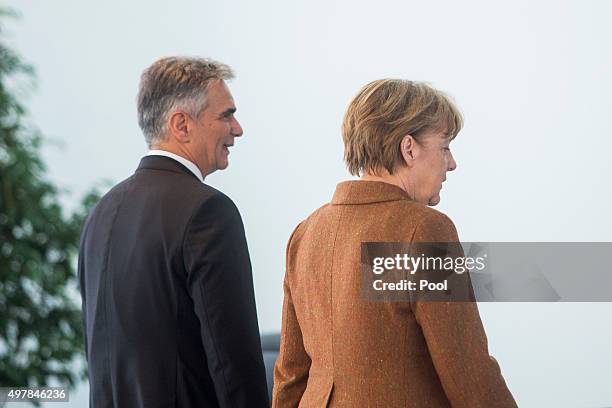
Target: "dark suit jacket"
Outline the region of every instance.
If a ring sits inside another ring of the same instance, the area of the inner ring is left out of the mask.
[[[86,349],[89,370],[90,407],[265,407],[269,405],[259,335],[250,261],[241,217],[234,203],[222,193],[202,183],[185,167],[173,159],[160,156],[145,156],[134,175],[117,185],[104,196],[87,219],[82,234],[78,267],[82,299]]]
[[[517,407],[495,360],[489,356],[486,337],[475,302],[418,301],[414,302],[376,302],[362,297],[361,242],[458,242],[457,232],[451,220],[442,213],[414,201],[400,188],[383,182],[351,181],[339,184],[331,202],[319,209],[297,227],[288,243],[282,330],[280,349],[274,375],[273,407],[427,407],[504,408]]]

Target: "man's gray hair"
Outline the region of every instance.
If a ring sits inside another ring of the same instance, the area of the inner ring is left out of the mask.
[[[206,58],[166,57],[156,61],[142,73],[137,100],[138,110],[138,122],[147,143],[148,147],[164,140],[167,129],[167,122],[171,113],[177,110],[184,111],[196,119],[206,107],[206,95],[208,86],[215,80],[227,80],[232,79],[234,75],[230,67],[222,63]]]

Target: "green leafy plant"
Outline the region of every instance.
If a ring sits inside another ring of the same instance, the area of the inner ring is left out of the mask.
[[[0,36],[0,386],[63,386],[74,387],[86,374],[83,362],[82,325],[75,270],[80,230],[86,214],[99,197],[95,190],[85,197],[80,208],[66,216],[60,203],[60,190],[45,178],[45,165],[41,157],[42,136],[26,123],[27,115],[13,88],[20,78],[34,79],[33,69],[22,62],[19,56],[5,45]],[[0,19],[5,20],[11,13],[0,10]]]

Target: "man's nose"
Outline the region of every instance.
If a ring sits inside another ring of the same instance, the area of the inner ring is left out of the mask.
[[[233,121],[231,127],[231,132],[234,137],[238,137],[242,136],[243,132],[243,130],[240,124],[236,118],[233,118]]]

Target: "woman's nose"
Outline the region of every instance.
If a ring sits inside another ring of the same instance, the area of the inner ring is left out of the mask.
[[[448,166],[448,171],[453,171],[456,169],[457,165],[457,164],[451,152],[450,159]]]

